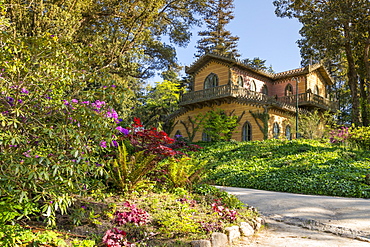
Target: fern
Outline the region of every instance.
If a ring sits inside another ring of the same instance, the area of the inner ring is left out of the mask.
[[[172,183],[175,188],[182,187],[191,187],[192,184],[199,180],[203,174],[206,161],[197,164],[194,160],[188,157],[183,157],[179,159],[173,159],[169,160],[168,169],[168,175],[169,179]]]
[[[153,155],[147,155],[142,151],[134,153],[133,155],[129,157],[125,144],[123,144],[118,147],[118,155],[117,159],[113,160],[110,171],[110,175],[112,179],[115,186],[122,190],[126,192],[130,192],[136,189],[139,184],[143,182],[145,176],[155,168],[157,164],[154,159],[157,156]]]

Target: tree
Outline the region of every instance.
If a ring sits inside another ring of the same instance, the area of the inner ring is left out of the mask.
[[[266,60],[263,60],[258,57],[256,57],[252,59],[244,59],[243,62],[244,63],[257,70],[263,70],[267,71],[271,73],[274,73],[272,66],[268,67],[266,67]]]
[[[118,75],[125,78],[129,76],[137,78],[146,78],[153,75],[153,70],[166,68],[170,64],[176,64],[174,48],[160,41],[162,36],[168,36],[172,44],[186,46],[190,39],[191,33],[190,28],[199,23],[197,15],[202,16],[204,9],[204,0],[160,0],[156,1],[148,0],[118,1],[112,0],[92,1],[88,0],[76,1],[36,1],[4,0],[7,11],[6,16],[14,26],[17,35],[26,36],[39,36],[48,32],[62,40],[74,43],[79,43],[90,47],[95,52],[90,54],[88,61],[92,70],[100,73],[107,72]]]
[[[227,115],[225,111],[220,109],[216,110],[213,110],[206,113],[205,119],[202,124],[204,133],[205,133],[210,137],[212,141],[217,141],[224,140],[229,141],[231,138],[233,132],[237,126],[238,124],[238,116],[231,115]]]
[[[298,1],[288,0],[275,0],[276,14],[281,17],[297,18],[303,25],[300,31],[303,39],[298,42],[301,49],[301,54],[307,61],[313,59],[319,61],[323,60],[328,64],[340,66],[344,65],[347,76],[347,82],[351,93],[352,115],[352,122],[357,125],[366,125],[370,124],[370,118],[368,117],[369,97],[370,88],[368,84],[370,80],[369,73],[369,33],[370,29],[369,8],[369,2],[366,0],[302,0]]]
[[[148,127],[154,127],[163,130],[168,133],[171,133],[172,122],[168,122],[168,116],[173,113],[179,108],[178,103],[179,103],[180,95],[184,92],[184,88],[180,86],[180,82],[174,78],[173,81],[165,80],[161,82],[156,82],[156,85],[154,87],[150,86],[148,88],[148,93],[143,99],[143,104],[139,108],[137,112],[137,116],[139,116],[147,128]]]
[[[207,30],[199,32],[198,35],[203,37],[197,43],[199,44],[195,47],[198,49],[196,56],[198,57],[208,53],[213,52],[225,56],[239,57],[237,49],[237,42],[239,38],[231,35],[231,32],[225,29],[226,25],[234,18],[232,9],[234,9],[233,0],[208,0],[207,11],[204,20],[206,23]]]

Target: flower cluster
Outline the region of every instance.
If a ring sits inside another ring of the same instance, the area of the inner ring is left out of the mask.
[[[330,132],[330,142],[333,143],[343,143],[347,141],[351,136],[350,131],[348,127],[341,127],[341,128],[334,130]]]
[[[116,224],[120,226],[125,224],[128,223],[132,223],[138,226],[139,225],[143,225],[149,223],[149,214],[145,211],[136,207],[137,206],[126,201],[123,206],[128,210],[124,212],[116,211],[114,215],[117,217],[114,220]]]
[[[171,138],[163,131],[158,131],[156,128],[146,129],[143,126],[140,119],[135,117],[134,122],[129,128],[124,128],[119,125],[116,129],[122,134],[120,138],[123,140],[129,140],[131,144],[135,149],[135,151],[143,151],[147,153],[156,155],[159,160],[165,157],[173,156],[177,154],[183,154],[180,152],[176,151],[169,146],[175,142],[175,140]]]
[[[218,215],[222,217],[223,220],[226,220],[230,222],[236,221],[237,217],[237,211],[233,210],[230,209],[221,205],[220,201],[216,201],[216,202],[212,204],[212,208]]]
[[[124,212],[115,211],[115,217],[114,222],[119,226],[129,223],[132,223],[138,226],[143,225],[149,223],[149,214],[145,211],[136,207],[137,206],[126,201],[123,206],[128,210]],[[137,246],[134,244],[127,241],[127,233],[123,231],[116,228],[111,229],[113,230],[108,230],[105,234],[103,238],[103,242],[109,247],[132,247]]]
[[[103,240],[103,243],[105,243],[107,247],[123,247],[121,246],[129,247],[133,247],[136,245],[132,243],[131,243],[126,240],[126,237],[127,233],[123,231],[116,228],[111,229],[113,230],[108,230],[105,234],[102,240]]]

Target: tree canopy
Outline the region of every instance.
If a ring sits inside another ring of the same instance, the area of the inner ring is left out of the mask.
[[[301,0],[297,1],[289,0],[275,0],[276,14],[281,17],[296,18],[304,25],[300,31],[303,38],[298,41],[304,61],[307,64],[309,60],[314,60],[318,62],[323,62],[330,68],[332,72],[345,73],[347,77],[347,84],[350,90],[351,103],[352,107],[351,120],[357,125],[370,125],[369,111],[370,97],[369,98],[370,89],[369,85],[370,79],[370,62],[369,58],[370,40],[370,3],[366,0]]]
[[[226,25],[234,18],[233,11],[234,6],[233,4],[233,0],[208,0],[207,11],[204,20],[206,23],[207,30],[198,32],[198,35],[203,37],[198,42],[197,48],[198,50],[196,56],[201,56],[207,53],[213,52],[221,55],[239,57],[237,49],[237,42],[239,38],[235,36],[232,36],[230,31],[226,30]]]

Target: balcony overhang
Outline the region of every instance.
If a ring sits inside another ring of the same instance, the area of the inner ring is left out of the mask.
[[[283,110],[291,112],[296,112],[296,106],[297,100],[296,95],[277,98],[278,97],[271,97],[261,93],[248,90],[248,89],[234,85],[223,85],[217,87],[186,93],[181,98],[179,105],[186,108],[200,108],[213,105],[220,105],[224,103],[238,102],[236,103],[266,106],[266,105]],[[338,109],[338,103],[314,94],[312,93],[304,93],[298,95],[298,107],[313,107],[334,112]]]

